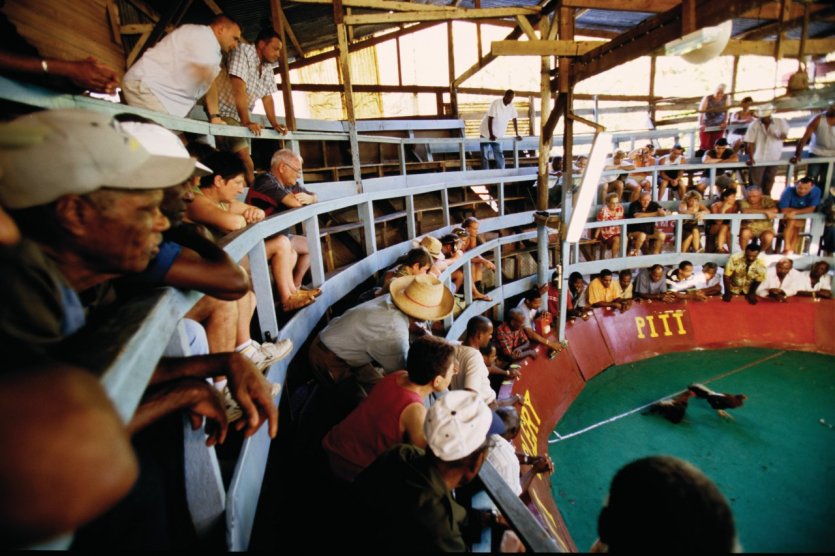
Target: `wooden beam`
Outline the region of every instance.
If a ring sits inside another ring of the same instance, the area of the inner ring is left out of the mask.
[[[580,36],[597,38],[606,39],[614,39],[621,34],[615,31],[592,29],[580,29],[577,34]]]
[[[391,0],[343,0],[342,5],[346,8],[361,8],[400,12],[430,11],[435,12],[449,11],[453,9],[448,6],[407,2]],[[332,5],[332,0],[294,0],[298,4],[309,4]]]
[[[744,32],[734,37],[737,40],[759,40],[776,34],[781,22],[769,22]],[[810,4],[805,4],[809,9],[810,14],[814,14],[815,20],[819,22],[828,20],[835,12],[835,6],[829,6],[828,8],[814,7]],[[784,31],[788,31],[802,25],[804,15],[783,22],[782,27]]]
[[[353,44],[349,46],[349,51],[354,52],[409,34],[441,24],[441,22],[428,22],[410,26],[397,31],[357,41]],[[290,70],[298,69],[333,58],[338,57],[338,49],[335,48],[332,50],[308,57],[302,60],[297,60],[290,64]]]
[[[153,28],[153,24],[127,24],[125,25],[121,25],[120,29],[120,33],[124,35],[135,34],[141,34],[146,32],[150,32]]]
[[[290,83],[289,63],[287,53],[287,45],[284,27],[284,14],[281,0],[270,0],[271,17],[273,29],[278,32],[282,45],[280,56],[280,64],[279,68],[282,75],[281,87],[285,113],[285,120],[287,128],[291,131],[295,131],[297,129]]]
[[[126,69],[130,68],[136,60],[150,36],[152,29],[148,29],[147,31],[143,32],[135,44],[133,48],[129,54],[126,60]]]
[[[618,11],[627,11],[653,13],[658,13],[667,11],[679,4],[682,0],[577,0],[563,0],[562,5],[567,8],[592,9]]]
[[[656,56],[652,56],[650,60],[650,68],[649,91],[649,95],[650,99],[655,98],[655,89],[657,58]],[[649,103],[650,117],[654,124],[656,117],[656,113],[655,104],[650,101]]]
[[[582,80],[659,49],[665,44],[682,36],[682,6],[679,5],[667,11],[644,21],[620,36],[582,56],[576,63],[577,81]],[[712,0],[696,0],[696,29],[716,25],[763,4],[769,0],[729,0],[719,3]]]
[[[155,44],[165,33],[166,28],[177,21],[188,8],[191,4],[193,0],[179,0],[169,4],[168,9],[165,14],[162,15],[147,39],[138,53],[137,58],[141,56],[144,51]]]
[[[530,41],[535,41],[539,39],[537,35],[527,18],[523,16],[516,16],[516,20],[518,25],[523,31]],[[541,21],[545,21],[544,17]]]
[[[736,17],[755,19],[760,19],[779,20],[782,18],[781,14],[782,10],[781,1],[772,1],[748,10]],[[791,18],[798,18],[803,16],[803,7],[800,5],[794,5],[787,10],[786,17]],[[827,4],[822,4],[818,3],[814,6],[827,7]]]
[[[214,0],[202,0],[205,4],[210,10],[215,15],[222,15],[223,11],[217,4]]]
[[[739,56],[746,55],[774,56],[776,41],[741,41],[731,40],[721,55]],[[831,38],[824,39],[807,39],[805,47],[805,55],[824,55],[829,53],[835,51],[835,39]],[[781,46],[781,56],[786,57],[797,58],[800,50],[800,40],[783,40]]]
[[[694,32],[697,30],[696,23],[696,0],[682,0],[681,7],[681,32],[683,36]]]
[[[774,58],[777,62],[782,58],[781,51],[781,44],[784,38],[783,36],[784,32],[784,23],[788,18],[788,13],[791,9],[792,5],[792,0],[781,0],[781,4],[780,17],[778,23],[778,28],[774,50]]]
[[[495,55],[488,53],[488,54],[478,59],[477,62],[456,78],[452,85],[455,88],[459,88],[462,83],[474,75],[489,63],[496,59]],[[522,32],[517,26],[514,30],[505,37],[505,40],[511,41],[517,39],[521,36]]]
[[[106,0],[106,10],[110,27],[112,41],[116,44],[121,47],[123,46],[121,35],[119,12],[118,7],[113,0]]]
[[[402,12],[345,16],[345,25],[364,25],[387,24],[427,21],[465,20],[509,17],[514,17],[518,15],[538,15],[539,8],[517,7],[511,8],[491,8],[475,9],[455,8],[443,11],[424,11]]]
[[[160,15],[154,8],[149,5],[143,0],[126,0],[131,4],[137,9],[154,22],[158,22]]]
[[[358,193],[362,191],[362,182],[360,168],[359,145],[356,128],[356,118],[353,95],[351,70],[350,66],[349,51],[347,40],[347,26],[344,22],[345,17],[342,0],[333,0],[333,15],[337,33],[338,49],[339,55],[338,59],[343,87],[343,103],[345,107],[347,119],[354,181]]]
[[[450,101],[451,115],[454,117],[458,117],[458,106],[457,91],[451,86],[455,79],[455,64],[454,47],[453,24],[452,20],[446,23],[447,27],[447,35],[448,67],[448,76],[450,87]],[[402,78],[399,83],[402,84]]]
[[[282,15],[281,19],[283,23],[283,28],[285,33],[289,38],[294,48],[299,56],[300,57],[304,58],[306,54],[305,50],[301,45],[289,22],[286,17],[286,14],[284,13],[282,8]]]
[[[548,41],[544,40],[534,41],[496,41],[492,42],[491,54],[499,56],[580,56],[606,43],[608,41],[581,41],[559,40]]]

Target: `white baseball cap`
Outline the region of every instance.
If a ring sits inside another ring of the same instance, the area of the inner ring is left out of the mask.
[[[177,135],[158,124],[149,122],[127,121],[121,121],[119,126],[139,141],[142,146],[153,156],[181,159],[191,158],[191,156]],[[211,174],[212,170],[195,159],[195,164],[192,175],[202,176]]]
[[[455,461],[468,456],[477,450],[491,434],[501,434],[505,429],[504,424],[498,416],[494,414],[475,392],[464,390],[455,390],[449,392],[434,403],[428,411],[424,425],[425,436],[429,447],[438,458],[444,461]]]
[[[104,187],[135,190],[155,189],[169,187],[183,182],[193,174],[196,162],[191,158],[169,153],[159,154],[162,148],[150,152],[142,143],[157,144],[159,139],[167,134],[168,146],[174,134],[159,126],[147,126],[157,128],[156,139],[141,141],[123,129],[123,125],[108,115],[80,109],[42,111],[20,117],[8,123],[0,124],[0,204],[11,209],[21,209],[50,203],[65,195],[90,193]]]
[[[756,117],[763,118],[768,117],[772,115],[774,111],[774,106],[771,104],[765,104],[756,108]]]

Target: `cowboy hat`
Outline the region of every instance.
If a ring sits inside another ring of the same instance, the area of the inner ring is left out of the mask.
[[[451,314],[454,306],[454,297],[450,290],[435,277],[430,275],[419,275],[417,276],[406,276],[394,279],[391,283],[390,288],[393,303],[404,313],[413,319],[433,321],[443,319]]]
[[[443,260],[442,248],[442,244],[437,238],[430,236],[426,236],[419,242],[419,246],[423,247],[430,255],[434,259],[439,260]]]

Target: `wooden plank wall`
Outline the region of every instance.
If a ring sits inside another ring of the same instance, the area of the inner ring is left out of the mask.
[[[122,47],[113,40],[106,8],[107,0],[6,0],[2,10],[17,29],[20,34],[44,56],[68,60],[80,60],[92,56],[115,69],[121,74],[125,72],[125,55]]]

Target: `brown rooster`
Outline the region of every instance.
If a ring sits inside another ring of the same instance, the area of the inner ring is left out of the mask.
[[[742,406],[747,397],[743,394],[738,394],[718,393],[701,384],[691,384],[687,388],[692,394],[699,398],[707,400],[711,407],[722,417],[728,419],[732,419],[732,417],[725,409],[734,409]]]
[[[689,400],[695,393],[687,390],[672,398],[665,399],[652,404],[649,408],[648,413],[653,414],[658,414],[673,423],[678,424],[683,420]]]

